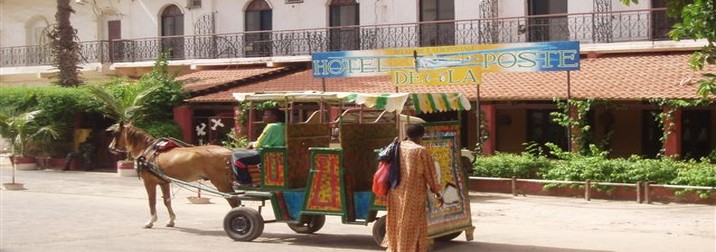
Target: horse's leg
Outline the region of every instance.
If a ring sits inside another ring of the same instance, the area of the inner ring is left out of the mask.
[[[175,221],[176,216],[171,205],[171,195],[169,183],[164,183],[159,185],[162,191],[163,198],[164,204],[166,207],[168,211],[169,215],[169,220],[166,225],[166,227],[174,227],[175,223],[174,221]]]
[[[151,218],[150,219],[144,226],[144,228],[151,228],[153,227],[153,223],[157,221],[156,204],[156,184],[152,182],[150,182],[145,179],[144,181],[144,185],[148,195],[148,201],[150,210],[150,214]]]
[[[209,176],[209,179],[214,186],[215,186],[218,191],[226,193],[233,193],[234,191],[232,184],[232,181],[230,177],[223,176],[220,174],[216,175],[213,175]],[[236,198],[226,198],[226,199],[231,207],[234,208],[238,207],[240,205],[240,201]]]

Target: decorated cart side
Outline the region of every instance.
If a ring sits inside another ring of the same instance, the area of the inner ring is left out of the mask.
[[[378,213],[386,208],[385,198],[375,196],[371,190],[372,177],[377,167],[376,150],[388,144],[396,137],[402,138],[402,129],[406,123],[424,122],[416,117],[403,115],[402,111],[409,103],[417,113],[429,113],[438,111],[469,110],[470,106],[466,98],[456,93],[410,94],[405,93],[379,94],[301,92],[266,94],[238,93],[233,95],[240,101],[276,101],[289,111],[296,102],[318,102],[321,109],[303,122],[293,122],[287,112],[286,129],[286,147],[260,149],[263,161],[260,176],[260,186],[256,188],[243,188],[247,191],[239,197],[244,201],[260,201],[262,207],[255,209],[242,206],[231,210],[224,219],[224,228],[228,236],[239,241],[250,241],[260,236],[265,222],[286,222],[292,230],[301,233],[314,233],[324,225],[326,215],[340,216],[343,223],[365,225],[374,221],[373,237],[379,244],[385,233],[385,217],[378,217]],[[427,123],[424,144],[433,155],[440,182],[443,186],[445,204],[439,207],[433,198],[429,198],[428,221],[428,236],[440,240],[451,240],[465,231],[468,240],[472,240],[474,228],[472,224],[467,186],[467,176],[460,163],[460,121]],[[260,212],[268,199],[271,203],[276,220],[264,221]],[[336,120],[330,122],[324,112],[329,107],[338,107],[341,113]],[[338,133],[339,144],[331,144],[331,137],[336,137],[334,133]]]

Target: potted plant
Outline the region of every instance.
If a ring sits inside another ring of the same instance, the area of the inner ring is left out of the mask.
[[[53,125],[40,125],[36,119],[38,114],[43,112],[38,110],[27,112],[20,112],[6,108],[0,112],[0,137],[6,139],[11,148],[11,153],[10,157],[12,165],[12,182],[2,184],[7,190],[19,190],[24,188],[23,183],[16,183],[15,172],[17,169],[26,170],[36,169],[36,160],[28,154],[29,151],[38,139],[57,139],[60,135]]]
[[[32,149],[42,148],[40,142],[55,140],[59,137],[59,133],[55,126],[51,124],[43,125],[37,120],[37,116],[42,113],[42,110],[37,110],[26,112],[19,112],[16,110],[10,110],[6,109],[0,113],[0,136],[8,140],[11,150],[12,161],[16,169],[23,170],[31,170],[36,169],[36,159],[31,154]]]
[[[117,127],[119,122],[130,123],[134,122],[142,116],[143,105],[146,101],[147,95],[157,89],[155,88],[145,89],[139,85],[128,83],[124,83],[119,86],[120,90],[114,93],[103,87],[97,86],[85,86],[96,99],[104,104],[100,111],[107,117],[114,119],[118,122],[107,130]],[[126,159],[117,161],[117,173],[121,176],[137,176],[134,167],[134,159],[128,152]]]

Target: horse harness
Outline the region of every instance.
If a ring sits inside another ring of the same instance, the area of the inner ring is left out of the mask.
[[[170,138],[161,138],[154,141],[145,149],[142,152],[136,159],[138,177],[142,171],[146,171],[157,178],[165,182],[170,182],[163,173],[161,167],[154,162],[159,154],[170,150],[176,147],[188,147],[193,145],[182,142],[176,139]]]

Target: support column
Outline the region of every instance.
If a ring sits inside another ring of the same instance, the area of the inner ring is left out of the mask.
[[[665,127],[670,129],[670,133],[664,143],[665,155],[668,156],[680,156],[681,152],[682,130],[682,110],[677,108],[673,115],[673,122],[669,121],[668,119],[663,122],[667,125],[672,125],[669,127]],[[664,108],[665,110],[669,108]]]
[[[182,137],[182,141],[189,143],[192,143],[192,126],[193,110],[187,105],[180,105],[182,106],[177,106],[173,108],[173,117],[174,121],[179,127],[181,131]]]
[[[496,110],[494,104],[484,104],[486,105],[481,105],[481,109],[484,114],[485,119],[486,123],[486,130],[488,137],[486,141],[483,145],[483,155],[488,156],[494,154],[496,149]]]

